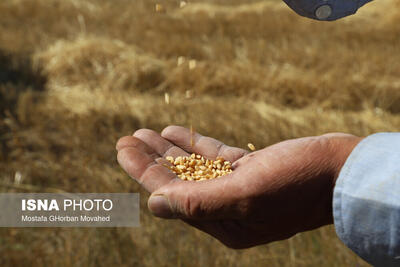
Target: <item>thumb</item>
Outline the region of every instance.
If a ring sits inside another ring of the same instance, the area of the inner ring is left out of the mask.
[[[178,218],[184,219],[209,220],[225,218],[226,219],[239,216],[238,209],[239,197],[234,187],[233,178],[228,175],[217,179],[199,182],[174,180],[174,181],[160,188],[151,195],[148,201],[148,206],[151,212],[156,216],[167,219]]]

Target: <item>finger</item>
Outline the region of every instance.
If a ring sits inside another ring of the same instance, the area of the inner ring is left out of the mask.
[[[226,219],[241,218],[244,214],[245,210],[241,205],[239,201],[242,197],[243,189],[240,183],[235,182],[236,178],[231,174],[218,178],[199,182],[191,181],[182,181],[178,179],[174,183],[169,183],[155,191],[149,199],[148,206],[154,215],[164,218],[177,218],[188,219],[205,220]]]
[[[220,141],[210,137],[203,136],[196,132],[192,133],[189,129],[179,126],[169,126],[162,131],[161,136],[170,141],[176,145],[191,153],[194,153],[202,155],[207,158],[211,159],[215,159],[217,157],[222,157],[227,160],[233,162],[240,158],[249,153],[247,150],[242,149],[226,145]]]
[[[147,191],[151,193],[165,185],[173,181],[178,179],[175,173],[165,167],[171,165],[166,159],[162,158],[158,158],[156,161],[158,164],[153,165],[148,168],[144,172],[141,177],[141,184]]]
[[[118,151],[128,147],[132,147],[137,149],[142,152],[149,155],[151,158],[155,159],[161,156],[153,149],[140,139],[133,136],[126,136],[119,139],[116,145],[116,150]]]
[[[158,133],[152,130],[148,129],[141,129],[133,133],[135,137],[140,139],[155,151],[162,157],[173,156],[171,157],[184,156],[189,156],[189,154],[185,151],[184,150],[165,139]]]
[[[122,167],[128,174],[131,177],[144,187],[147,191],[152,192],[165,185],[172,181],[170,180],[176,179],[176,175],[166,167],[162,165],[165,160],[160,158],[155,160],[147,154],[133,147],[126,147],[118,151],[117,158],[119,163]]]

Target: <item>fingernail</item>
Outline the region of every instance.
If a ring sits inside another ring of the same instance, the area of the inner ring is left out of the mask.
[[[164,195],[155,195],[150,197],[148,202],[148,206],[151,212],[156,216],[164,218],[172,218],[173,214],[168,200]]]

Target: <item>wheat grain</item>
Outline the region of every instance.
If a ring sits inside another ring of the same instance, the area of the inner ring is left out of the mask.
[[[255,146],[251,143],[248,143],[248,146],[251,151],[255,151],[256,150]]]
[[[170,103],[170,98],[168,93],[165,93],[164,96],[165,103],[168,104]]]
[[[182,8],[187,5],[187,2],[183,1],[180,1],[180,8]]]
[[[232,172],[231,163],[225,160],[221,157],[217,157],[216,161],[207,159],[200,155],[193,154],[185,157],[179,156],[174,159],[174,158],[170,156],[166,157],[166,159],[171,165],[164,164],[164,166],[168,168],[176,174],[179,178],[183,180],[194,181],[202,181],[217,178],[228,174]]]
[[[160,4],[156,4],[155,6],[155,10],[156,12],[160,12],[164,11],[164,9],[162,5]]]
[[[177,60],[177,66],[178,66],[182,65],[185,61],[185,57],[181,56],[179,56]]]
[[[190,60],[189,61],[189,69],[192,70],[195,68],[196,68],[197,62],[196,60],[192,59]]]

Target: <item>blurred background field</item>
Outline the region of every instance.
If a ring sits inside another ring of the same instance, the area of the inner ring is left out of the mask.
[[[118,138],[144,127],[159,130],[170,124],[193,125],[198,132],[220,139],[229,144],[245,148],[248,141],[260,148],[285,139],[341,131],[365,136],[377,131],[400,131],[400,2],[393,0],[380,0],[369,4],[352,17],[330,23],[313,21],[298,16],[279,0],[190,0],[180,9],[180,1],[158,0],[0,0],[0,192],[141,192],[141,228],[97,229],[84,228],[0,229],[0,266],[338,266],[368,266],[340,242],[331,226],[298,235],[288,240],[250,249],[237,251],[226,248],[212,238],[177,221],[164,221],[151,216],[146,207],[147,194],[121,170],[116,161],[115,144]],[[165,94],[169,94],[170,104],[165,103]],[[156,3],[161,4],[156,12]]]

